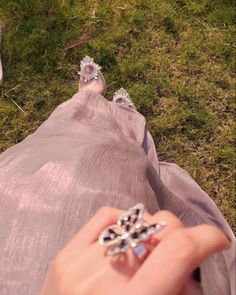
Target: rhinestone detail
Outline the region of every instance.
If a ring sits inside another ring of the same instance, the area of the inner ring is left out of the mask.
[[[94,59],[89,57],[90,56],[85,56],[81,62],[80,63],[80,71],[77,73],[83,77],[85,82],[88,82],[92,80],[93,79],[98,79],[99,70],[102,68],[97,64],[94,61]]]
[[[106,253],[106,255],[111,256],[126,252],[128,249],[137,247],[140,243],[148,241],[151,236],[159,231],[166,226],[166,222],[162,222],[155,224],[149,225],[143,221],[142,217],[144,209],[144,205],[140,203],[135,206],[131,208],[124,214],[118,219],[117,224],[111,225],[100,234],[99,239],[99,243],[104,246],[108,246]]]
[[[131,108],[133,105],[133,103],[128,93],[124,88],[121,88],[117,91],[116,91],[113,97],[113,101],[119,104],[121,104]]]

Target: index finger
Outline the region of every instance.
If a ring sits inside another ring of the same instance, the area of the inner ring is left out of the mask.
[[[76,251],[81,251],[86,248],[95,241],[96,241],[98,237],[102,230],[108,226],[114,223],[115,223],[118,218],[124,211],[119,209],[114,208],[112,207],[104,206],[99,209],[95,214],[83,227],[73,238],[66,246],[63,251],[70,251],[76,249]]]

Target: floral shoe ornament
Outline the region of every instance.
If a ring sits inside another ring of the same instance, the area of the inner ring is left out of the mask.
[[[134,105],[128,93],[124,88],[121,88],[117,91],[116,91],[113,97],[113,101],[117,103],[125,106],[130,108],[134,108]]]
[[[80,71],[77,73],[83,77],[85,82],[88,82],[92,80],[92,79],[96,79],[97,81],[98,77],[99,71],[101,68],[99,65],[94,62],[94,59],[89,57],[90,56],[85,56],[81,62],[80,63]]]

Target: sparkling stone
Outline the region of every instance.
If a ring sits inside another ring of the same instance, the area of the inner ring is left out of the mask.
[[[137,246],[133,249],[135,253],[137,256],[143,255],[141,254],[145,253],[146,249],[144,245],[143,246],[142,244]]]
[[[140,235],[136,232],[135,232],[131,234],[131,238],[133,239],[137,239],[139,236]]]
[[[94,70],[93,66],[91,65],[87,65],[85,68],[85,73],[87,74],[91,74]]]
[[[111,256],[121,253],[126,252],[130,247],[130,239],[127,237],[122,238],[120,241],[119,241],[117,245],[110,247],[107,252],[107,255]]]
[[[108,245],[115,242],[117,238],[121,236],[123,233],[122,229],[116,225],[112,225],[114,226],[111,226],[102,232],[100,236],[99,237],[99,243],[102,245]]]

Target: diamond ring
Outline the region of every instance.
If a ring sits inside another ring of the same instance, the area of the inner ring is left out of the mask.
[[[161,222],[154,224],[148,225],[142,218],[144,210],[144,204],[138,203],[137,205],[131,208],[125,213],[121,215],[116,224],[110,226],[103,231],[100,235],[98,240],[100,245],[107,246],[106,255],[111,256],[126,252],[130,249],[133,249],[134,253],[138,256],[142,255],[143,252],[146,251],[145,243],[155,234],[166,226],[166,222]]]

